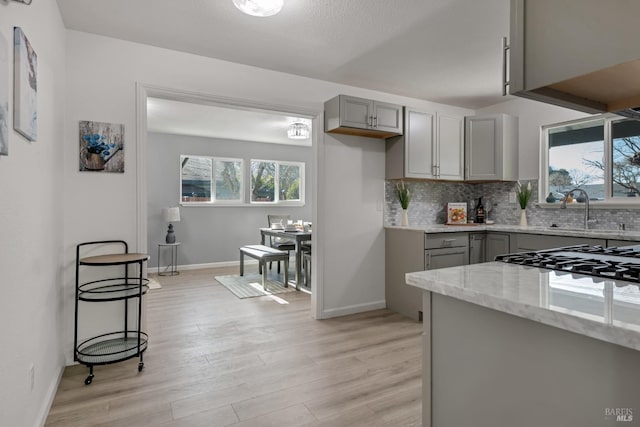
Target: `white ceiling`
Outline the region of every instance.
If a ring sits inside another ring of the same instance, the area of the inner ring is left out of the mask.
[[[304,122],[312,132],[312,123],[310,119],[305,117],[288,115],[283,113],[263,111],[243,108],[233,108],[226,106],[206,105],[155,98],[148,98],[147,105],[147,127],[149,131],[162,133],[248,141],[306,146],[311,146],[311,138],[303,139],[288,139],[287,132],[289,125],[294,122]]]
[[[73,29],[309,77],[365,88],[474,109],[501,101],[501,67],[502,61],[501,38],[508,34],[509,0],[286,0],[282,12],[274,17],[260,18],[244,15],[234,7],[231,0],[57,0],[66,28]]]
[[[509,0],[287,0],[280,14],[265,19],[241,14],[229,0],[57,0],[66,27],[72,29],[111,37],[349,85],[474,109],[502,101],[501,90],[501,38],[508,33]],[[293,120],[291,116],[156,99],[148,102],[148,129],[154,132],[305,145],[311,141],[291,141],[286,138],[286,127]]]

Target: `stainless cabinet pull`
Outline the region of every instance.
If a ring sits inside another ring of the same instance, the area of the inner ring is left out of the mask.
[[[373,119],[374,119],[374,127],[376,127],[377,129],[378,125],[378,119],[376,115]]]
[[[507,95],[507,87],[509,86],[509,82],[507,78],[507,56],[509,49],[510,51],[510,46],[507,41],[507,37],[503,37],[503,46],[502,50],[503,55],[502,57],[503,61],[502,74],[502,95],[505,96]]]
[[[429,251],[427,253],[427,264],[426,268],[429,269],[431,268],[431,257],[432,253],[433,252]]]
[[[443,239],[443,246],[452,246],[452,244],[458,239]]]
[[[372,127],[373,127],[373,116],[369,116],[368,119],[368,125]]]

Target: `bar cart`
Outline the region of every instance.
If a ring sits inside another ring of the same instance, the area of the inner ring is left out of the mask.
[[[142,317],[142,297],[148,290],[148,279],[143,278],[143,265],[150,257],[146,254],[128,252],[128,244],[121,240],[109,240],[82,243],[77,245],[76,252],[75,307],[74,344],[74,360],[87,366],[90,370],[89,375],[85,380],[85,385],[90,385],[94,379],[93,366],[116,363],[135,357],[139,357],[138,369],[139,373],[144,368],[143,355],[148,345],[148,335],[141,331]],[[79,302],[97,303],[114,301],[124,301],[124,329],[93,336],[78,343]],[[81,266],[104,267],[101,272],[108,271],[110,277],[80,282]],[[85,257],[81,258],[81,248],[84,253],[100,249],[113,247],[121,248],[120,252]],[[137,299],[137,316],[135,328],[129,327],[129,304],[132,299]],[[136,265],[137,276],[130,273],[130,267]],[[118,270],[118,274],[111,275],[111,270]]]

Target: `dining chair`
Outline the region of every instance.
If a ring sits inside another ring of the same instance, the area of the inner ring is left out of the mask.
[[[287,238],[275,237],[269,236],[269,246],[284,251],[288,254],[295,249],[295,241]],[[287,221],[291,219],[291,215],[267,215],[269,227],[273,224],[278,223],[282,224],[283,226],[287,224]],[[278,260],[277,269],[278,275],[280,272],[280,263]],[[269,269],[273,268],[272,267],[272,262],[269,263]]]

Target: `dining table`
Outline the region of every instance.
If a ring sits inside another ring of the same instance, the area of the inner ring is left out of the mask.
[[[302,251],[301,247],[303,242],[312,240],[312,235],[311,231],[306,231],[297,229],[296,231],[289,231],[281,229],[264,228],[260,228],[261,238],[261,244],[265,246],[265,240],[266,236],[276,237],[290,239],[295,242],[295,282],[297,288],[302,284]]]

